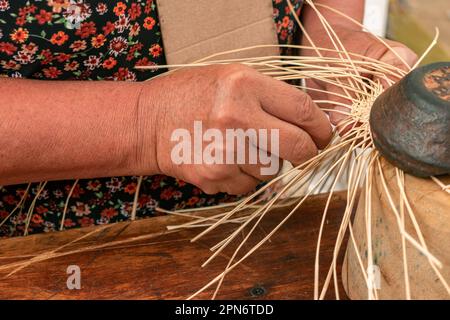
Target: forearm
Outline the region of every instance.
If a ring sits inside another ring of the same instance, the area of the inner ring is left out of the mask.
[[[361,23],[363,19],[365,0],[314,0],[313,4],[322,4],[332,8],[344,14]],[[339,14],[324,7],[316,6],[331,26],[343,27],[356,30],[362,30],[359,26],[353,22]],[[306,5],[303,15],[303,23],[307,31],[313,34],[317,31],[324,30],[323,26],[316,13],[309,5]]]
[[[145,152],[148,159],[148,167],[142,168],[142,143],[151,143],[152,135],[144,136],[142,126],[154,125],[152,120],[137,121],[143,117],[139,98],[145,83],[62,81],[47,81],[3,79],[0,83],[0,162],[0,185],[4,185],[35,181],[127,175],[148,174],[156,173],[158,166],[151,167],[152,157],[151,152]]]
[[[315,46],[321,48],[336,49],[330,40],[330,36],[318,16],[316,11],[310,6],[306,4],[302,17],[302,21],[305,29],[308,35],[302,35],[299,42],[304,46],[311,47]],[[316,7],[324,17],[341,41],[347,41],[346,36],[354,31],[360,31],[362,28],[345,17],[325,7],[316,6]],[[364,13],[364,0],[345,0],[341,1],[329,0],[315,0],[313,4],[322,4],[337,10],[346,15],[359,22],[362,22]],[[308,49],[303,49],[301,54],[306,56],[310,55],[313,56],[317,54],[316,50]],[[321,54],[328,54],[323,50]],[[309,40],[313,41],[312,45]]]

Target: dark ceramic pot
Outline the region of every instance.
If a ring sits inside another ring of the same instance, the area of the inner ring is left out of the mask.
[[[415,69],[404,78],[377,98],[371,110],[370,119],[370,124],[375,146],[388,161],[408,173],[421,177],[450,174],[450,62],[439,62]]]

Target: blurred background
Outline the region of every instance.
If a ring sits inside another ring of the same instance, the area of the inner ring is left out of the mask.
[[[404,43],[414,50],[419,55],[423,53],[432,41],[435,34],[435,27],[439,28],[440,35],[438,40],[438,44],[430,53],[424,61],[424,64],[437,61],[450,60],[450,0],[366,0],[366,13],[364,23],[369,30],[381,36],[385,36],[390,39],[399,41]]]

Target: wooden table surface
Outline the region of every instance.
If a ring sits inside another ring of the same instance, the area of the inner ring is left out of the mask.
[[[26,267],[9,277],[4,277],[9,271],[0,271],[0,299],[185,299],[202,287],[223,271],[232,252],[226,251],[202,269],[201,265],[211,254],[210,247],[226,237],[233,229],[233,225],[227,225],[191,244],[190,240],[199,233],[201,229],[192,229],[173,232],[167,231],[166,226],[179,224],[188,220],[178,216],[163,216],[131,222],[119,223],[105,227],[93,227],[10,239],[0,240],[0,266],[24,259],[18,256],[35,255],[55,249],[95,230],[100,230],[60,250],[66,252],[88,245],[101,246],[92,251],[71,254],[35,263]],[[326,196],[320,194],[309,199],[272,238],[226,277],[217,298],[222,299],[313,299],[314,257],[319,225]],[[333,197],[324,235],[321,259],[322,281],[328,269],[337,231],[345,204],[345,196],[341,193]],[[287,209],[277,209],[270,213],[256,233],[258,240],[286,215]],[[68,265],[78,265],[81,271],[81,290],[68,290],[66,283],[68,276],[67,271]],[[109,247],[101,247],[102,244],[129,239],[127,243]],[[209,300],[214,287],[197,296]],[[330,288],[328,298],[334,299],[334,289]],[[146,238],[137,241],[129,240],[142,235]],[[346,296],[341,287],[341,298]]]

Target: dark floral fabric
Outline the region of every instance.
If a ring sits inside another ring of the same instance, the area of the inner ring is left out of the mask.
[[[165,65],[164,50],[159,26],[156,1],[152,0],[93,1],[85,0],[42,0],[38,1],[0,0],[0,76],[49,80],[89,80],[142,81],[165,71],[158,69],[136,71],[135,66]],[[64,229],[123,221],[130,218],[137,189],[139,177],[114,177],[81,180],[76,183],[71,180],[13,186],[0,186],[0,237],[24,235],[26,227],[29,234],[59,230],[62,223]],[[146,217],[156,215],[155,208],[175,209],[199,207],[235,200],[227,194],[207,195],[194,186],[168,176],[157,175],[143,177],[137,200],[137,217]],[[285,0],[273,0],[275,21],[280,43],[292,43],[296,32],[295,22]],[[303,0],[292,0],[298,15]],[[64,207],[68,208],[63,222]]]
[[[161,64],[165,62],[156,6],[153,0],[119,1],[49,0],[39,1],[20,1],[0,0],[0,73],[12,77],[23,77],[39,79],[117,80],[136,81],[148,79],[159,71],[136,71],[133,66]]]

